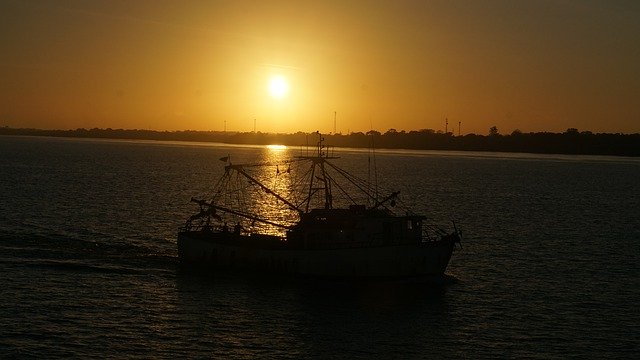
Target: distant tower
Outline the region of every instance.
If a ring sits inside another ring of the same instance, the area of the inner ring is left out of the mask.
[[[254,117],[254,127],[253,132],[256,133],[256,120]]]
[[[448,132],[448,118],[445,118],[445,134],[449,133]]]
[[[458,126],[459,124],[458,131],[458,136],[460,136],[461,132],[460,128],[461,130],[461,123],[459,120]]]
[[[336,119],[337,113],[338,112],[334,111],[334,125],[333,134],[336,134]]]
[[[226,132],[227,126],[226,127],[227,122],[228,121],[224,120],[224,132]]]

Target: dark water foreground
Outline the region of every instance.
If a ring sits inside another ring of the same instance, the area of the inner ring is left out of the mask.
[[[640,161],[622,158],[430,152],[378,154],[375,160],[381,178],[388,173],[408,201],[439,223],[454,217],[465,233],[464,249],[454,254],[445,284],[387,283],[347,283],[222,273],[215,276],[185,273],[178,269],[175,246],[177,229],[194,209],[187,200],[206,191],[221,172],[219,157],[232,153],[238,159],[260,159],[283,155],[264,148],[199,146],[179,144],[15,137],[0,137],[0,358],[104,357],[284,357],[435,358],[526,357],[634,358],[640,353],[640,317],[637,307],[640,292]],[[367,165],[367,152],[343,151],[341,163],[354,168]]]

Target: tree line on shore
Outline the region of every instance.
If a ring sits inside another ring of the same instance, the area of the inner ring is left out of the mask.
[[[374,130],[366,132],[356,132],[348,134],[323,134],[327,144],[338,147],[394,149],[514,152],[558,154],[612,155],[623,156],[640,156],[640,134],[603,133],[581,132],[573,128],[561,133],[541,132],[532,132],[526,133],[516,130],[508,135],[502,135],[495,126],[490,128],[487,135],[468,134],[460,136],[429,129],[408,132],[391,129],[383,133]],[[254,132],[191,131],[163,131],[132,129],[101,129],[49,130],[26,128],[13,128],[0,126],[0,135],[52,136],[57,137],[128,139],[171,141],[212,142],[234,144],[250,144],[261,145],[278,144],[290,146],[313,145],[317,142],[317,133],[298,132],[291,134],[281,134]]]

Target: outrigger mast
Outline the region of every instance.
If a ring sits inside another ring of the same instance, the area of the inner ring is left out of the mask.
[[[329,209],[333,208],[333,200],[331,188],[331,181],[325,169],[325,162],[329,159],[336,159],[339,157],[330,156],[328,147],[323,144],[324,138],[318,130],[316,133],[319,137],[316,147],[316,154],[311,156],[299,156],[296,158],[309,160],[312,162],[311,175],[309,183],[308,194],[304,202],[305,204],[305,212],[308,212],[311,200],[314,194],[319,191],[324,191],[324,208]],[[316,168],[318,168],[318,175],[316,175]]]
[[[271,195],[272,195],[287,205],[292,210],[297,211],[300,215],[303,211],[297,206],[278,194],[247,173],[244,170],[242,165],[234,165],[230,164],[225,167],[225,171],[227,172],[231,169],[235,170],[240,174],[244,176],[252,182],[254,183]]]

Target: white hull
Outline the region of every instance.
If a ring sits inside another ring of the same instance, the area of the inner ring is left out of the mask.
[[[398,244],[394,245],[351,248],[325,249],[312,249],[262,248],[254,246],[242,246],[242,239],[238,239],[236,243],[227,241],[216,241],[214,236],[206,236],[201,233],[180,233],[178,239],[179,256],[182,265],[187,266],[226,269],[238,269],[287,273],[311,276],[343,278],[394,278],[431,276],[444,274],[455,245],[453,239],[445,239],[417,244]]]

